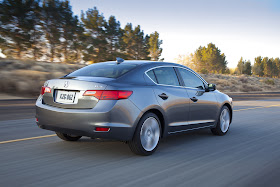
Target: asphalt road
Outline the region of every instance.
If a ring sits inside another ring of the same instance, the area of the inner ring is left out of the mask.
[[[128,146],[124,143],[106,140],[93,140],[89,138],[83,138],[77,142],[65,142],[54,136],[44,136],[53,134],[53,132],[40,129],[35,125],[34,117],[34,111],[28,103],[17,102],[11,105],[0,102],[0,186],[133,186],[241,186],[280,186],[280,98],[271,100],[241,101],[234,103],[234,116],[229,133],[224,137],[213,136],[208,129],[171,136],[162,140],[156,153],[148,157],[137,156],[130,152]]]

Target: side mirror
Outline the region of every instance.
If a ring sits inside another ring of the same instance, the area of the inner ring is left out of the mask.
[[[209,91],[207,92],[211,91],[215,91],[216,89],[216,85],[214,84],[208,84],[208,88],[207,86],[206,91]]]

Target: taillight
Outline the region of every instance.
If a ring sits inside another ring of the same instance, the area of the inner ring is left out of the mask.
[[[87,96],[93,96],[100,100],[116,100],[125,99],[129,98],[132,94],[134,92],[130,91],[114,90],[103,90],[105,91],[97,90],[88,90],[82,95]]]
[[[44,93],[51,93],[51,88],[49,87],[42,86],[41,91],[41,93],[39,94],[44,95]]]
[[[85,96],[93,96],[97,98],[98,99],[100,99],[101,96],[103,91],[97,90],[88,90],[82,95]]]

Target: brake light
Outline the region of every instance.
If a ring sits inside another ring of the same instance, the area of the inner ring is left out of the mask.
[[[82,95],[87,96],[93,96],[100,100],[116,100],[125,99],[129,98],[132,94],[134,92],[130,91],[114,90],[103,90],[105,91],[99,90],[88,90]]]
[[[44,93],[51,93],[51,88],[49,87],[42,86],[41,91],[41,93],[39,94],[44,95]]]

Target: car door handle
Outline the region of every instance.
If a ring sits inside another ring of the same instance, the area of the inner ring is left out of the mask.
[[[161,93],[163,94],[157,95],[164,100],[168,99],[168,95],[165,94],[165,93]]]
[[[199,100],[195,97],[191,97],[193,98],[190,98],[193,102],[197,102]]]

